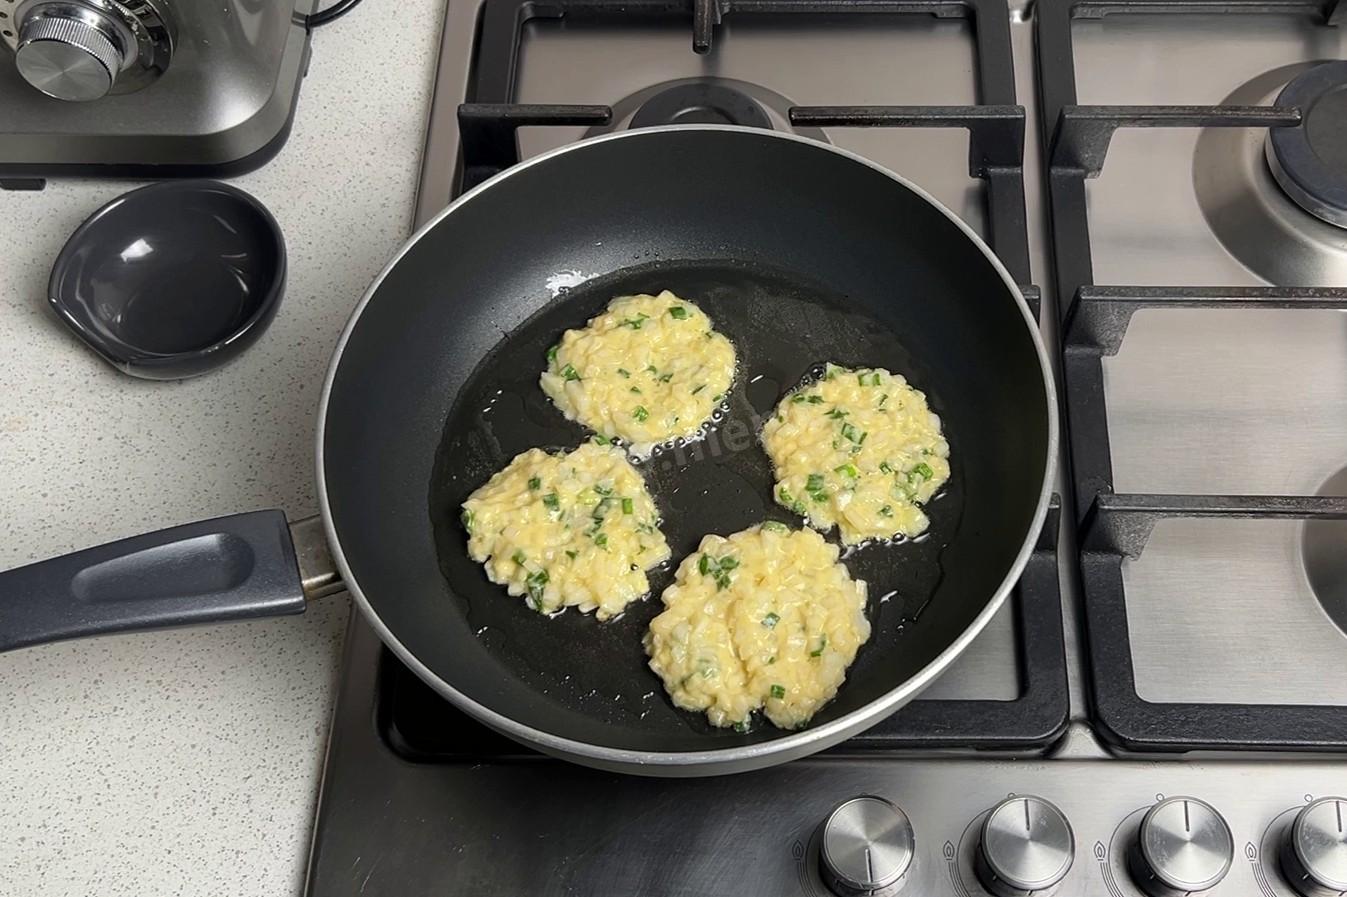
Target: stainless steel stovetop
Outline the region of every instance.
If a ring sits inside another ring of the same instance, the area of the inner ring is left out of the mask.
[[[627,123],[670,89],[737,91],[779,128],[795,128],[859,152],[914,179],[985,235],[1032,299],[1042,294],[1044,340],[1060,363],[1068,428],[1060,506],[1014,598],[947,676],[888,722],[826,754],[757,773],[706,780],[648,780],[598,773],[547,759],[500,739],[444,705],[389,656],[359,620],[351,629],[310,865],[308,894],[873,895],[1065,895],[1127,897],[1144,894],[1311,895],[1347,893],[1347,313],[1347,231],[1309,216],[1278,189],[1262,156],[1267,132],[1289,117],[1272,106],[1282,86],[1316,63],[1345,57],[1347,42],[1322,2],[1052,0],[1031,9],[984,0],[930,0],[899,4],[772,0],[728,9],[705,56],[691,51],[691,9],[660,0],[469,1],[448,6],[416,219],[433,216],[462,186],[510,163],[501,104],[511,103],[522,158]],[[709,114],[685,93],[671,107],[697,118]],[[984,163],[970,174],[969,127]]]

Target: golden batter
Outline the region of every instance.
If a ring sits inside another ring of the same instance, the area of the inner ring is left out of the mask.
[[[659,514],[640,474],[619,449],[587,443],[570,452],[550,454],[535,448],[519,455],[462,503],[462,521],[467,531],[469,556],[483,564],[490,580],[505,585],[510,596],[525,596],[530,608],[548,615],[571,605],[604,621],[622,612],[628,603],[649,593],[646,571],[670,558],[670,550],[659,528]]]
[[[695,435],[708,420],[733,381],[736,352],[728,339],[712,329],[712,322],[698,307],[666,290],[657,296],[643,294],[616,298],[582,330],[568,330],[547,355],[548,367],[540,378],[541,387],[568,419],[577,421],[609,439],[619,439],[641,457],[658,444]]]
[[[747,730],[751,715],[760,708],[778,728],[800,728],[835,695],[858,650],[871,634],[866,615],[866,583],[852,579],[839,559],[839,549],[811,530],[794,530],[779,522],[768,522],[728,536],[705,535],[697,551],[680,563],[675,580],[661,595],[666,609],[651,622],[645,641],[651,667],[662,679],[676,707],[706,713],[712,725]]]
[[[763,428],[762,441],[775,469],[777,501],[825,532],[837,524],[843,543],[854,544],[867,540],[919,535],[930,523],[922,508],[950,477],[949,447],[942,435],[940,418],[928,408],[924,394],[910,386],[904,377],[879,368],[848,369],[828,364],[824,377],[785,396]]]

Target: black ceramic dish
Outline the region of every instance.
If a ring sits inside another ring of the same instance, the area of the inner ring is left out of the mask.
[[[257,340],[276,313],[286,282],[286,250],[279,226],[267,209],[251,195],[224,183],[201,180],[157,183],[122,195],[95,212],[72,234],[57,259],[49,279],[48,298],[53,308],[74,333],[112,365],[132,376],[161,380],[186,378],[204,373],[232,360]]]

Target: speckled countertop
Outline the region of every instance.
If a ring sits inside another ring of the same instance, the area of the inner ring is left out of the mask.
[[[312,63],[289,142],[271,164],[233,181],[270,207],[286,235],[290,262],[289,288],[274,324],[257,345],[231,366],[193,381],[155,384],[122,376],[77,343],[44,307],[48,268],[69,233],[91,212],[132,184],[57,180],[41,193],[0,193],[6,248],[0,263],[0,570],[150,529],[238,511],[278,507],[295,517],[314,513],[313,430],[322,375],[342,324],[370,281],[408,233],[443,0],[374,0],[315,34]],[[340,595],[300,617],[68,643],[0,655],[0,894],[29,896],[292,895],[300,893],[348,603]]]

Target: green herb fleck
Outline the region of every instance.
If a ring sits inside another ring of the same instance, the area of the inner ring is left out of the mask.
[[[774,612],[769,612],[762,620],[762,625],[769,629],[774,629],[780,619],[779,615]]]
[[[570,559],[574,560],[578,556],[578,552],[574,550],[566,550],[566,554]]]
[[[554,492],[543,496],[542,501],[549,512],[555,513],[559,513],[559,496]]]
[[[606,533],[600,532],[592,538],[596,546],[606,549],[608,542],[608,537]]]
[[[649,416],[648,410],[643,406],[638,405],[631,415],[638,421],[643,422],[647,420]]]
[[[512,556],[512,561],[519,566],[524,566],[526,559],[526,554],[521,550],[516,550]]]
[[[611,440],[602,434],[595,434],[592,438],[595,443],[606,446],[611,444]]]
[[[782,522],[769,520],[764,522],[761,526],[762,530],[774,532],[784,533],[789,531],[789,527]]]
[[[827,639],[826,634],[820,637],[820,642],[818,648],[810,652],[810,658],[816,658],[821,657],[827,645]]]
[[[750,728],[750,721],[746,719],[735,723],[733,727],[734,731],[741,734],[749,732]]]
[[[688,318],[688,312],[686,308],[681,306],[674,306],[669,309],[669,313],[674,319],[681,320]]]
[[[777,494],[778,501],[798,515],[804,515],[806,511],[804,504],[795,498],[784,486],[778,487]]]
[[[889,394],[883,394],[880,399],[877,408],[883,408],[889,398]]]
[[[566,382],[573,381],[579,381],[581,377],[572,365],[569,363],[562,369],[561,373]]]
[[[769,659],[767,663],[770,665],[775,664],[777,657],[774,655],[769,658]]]
[[[634,394],[642,394],[642,391],[638,387],[632,386],[629,391]]]
[[[692,395],[696,395],[705,389],[706,384],[701,384],[693,389],[691,392]]]
[[[808,476],[805,488],[805,490],[815,502],[826,502],[828,495],[825,486],[825,481],[822,474],[814,473]]]
[[[827,417],[834,419],[841,419],[846,417],[850,413],[843,409],[837,408],[833,408],[827,413]]]
[[[832,380],[836,374],[841,369],[829,362],[825,367],[825,371],[824,380]]]
[[[783,685],[773,684],[770,689],[771,697],[779,700],[784,698],[786,694],[786,690]]]
[[[550,579],[546,570],[539,570],[529,575],[526,580],[531,604],[536,611],[542,612],[542,600],[544,588]]]
[[[618,374],[625,378],[630,378],[630,372],[623,368],[618,368],[617,371]]]
[[[932,479],[934,475],[932,468],[926,462],[920,462],[912,468],[912,472],[926,480]]]
[[[554,345],[547,350],[546,357],[549,366],[553,365],[556,361],[559,345]]]
[[[621,503],[622,513],[625,515],[630,515],[634,513],[634,501],[630,498],[622,498]]]
[[[658,374],[658,369],[653,365],[649,365],[645,370],[646,372]]]
[[[806,397],[807,403],[814,404],[821,404],[825,401],[822,396],[818,394],[812,394]]]
[[[650,315],[643,313],[638,313],[637,317],[624,319],[618,325],[629,327],[635,330],[640,330],[645,320],[649,319]]]
[[[537,476],[533,476],[528,481],[528,487],[531,491],[535,491],[539,489],[541,485],[541,479]]]
[[[593,486],[594,491],[601,496],[609,496],[613,494],[613,487],[606,485],[602,483],[598,483]]]
[[[879,471],[889,474],[893,473],[893,469],[887,461],[884,461],[879,464]]]
[[[667,383],[671,381],[674,375],[673,372],[668,372],[658,377],[658,381],[662,383]]]
[[[859,443],[860,439],[858,431],[853,425],[848,422],[844,422],[841,427],[841,435],[848,440]]]
[[[464,509],[461,513],[461,521],[465,529],[471,537],[473,532],[474,516],[475,516],[472,510]]]
[[[886,505],[881,507],[879,511],[880,515],[886,517],[893,517],[893,510],[890,505]]]
[[[792,397],[791,401],[796,404],[805,402],[807,398],[804,394],[798,394]]]
[[[719,558],[715,558],[703,552],[698,563],[698,570],[704,576],[711,576],[717,584],[717,591],[726,588],[731,584],[730,572],[740,565],[736,557],[726,555]]]
[[[859,475],[859,471],[854,464],[847,463],[833,469],[835,472],[852,479],[857,479]]]

